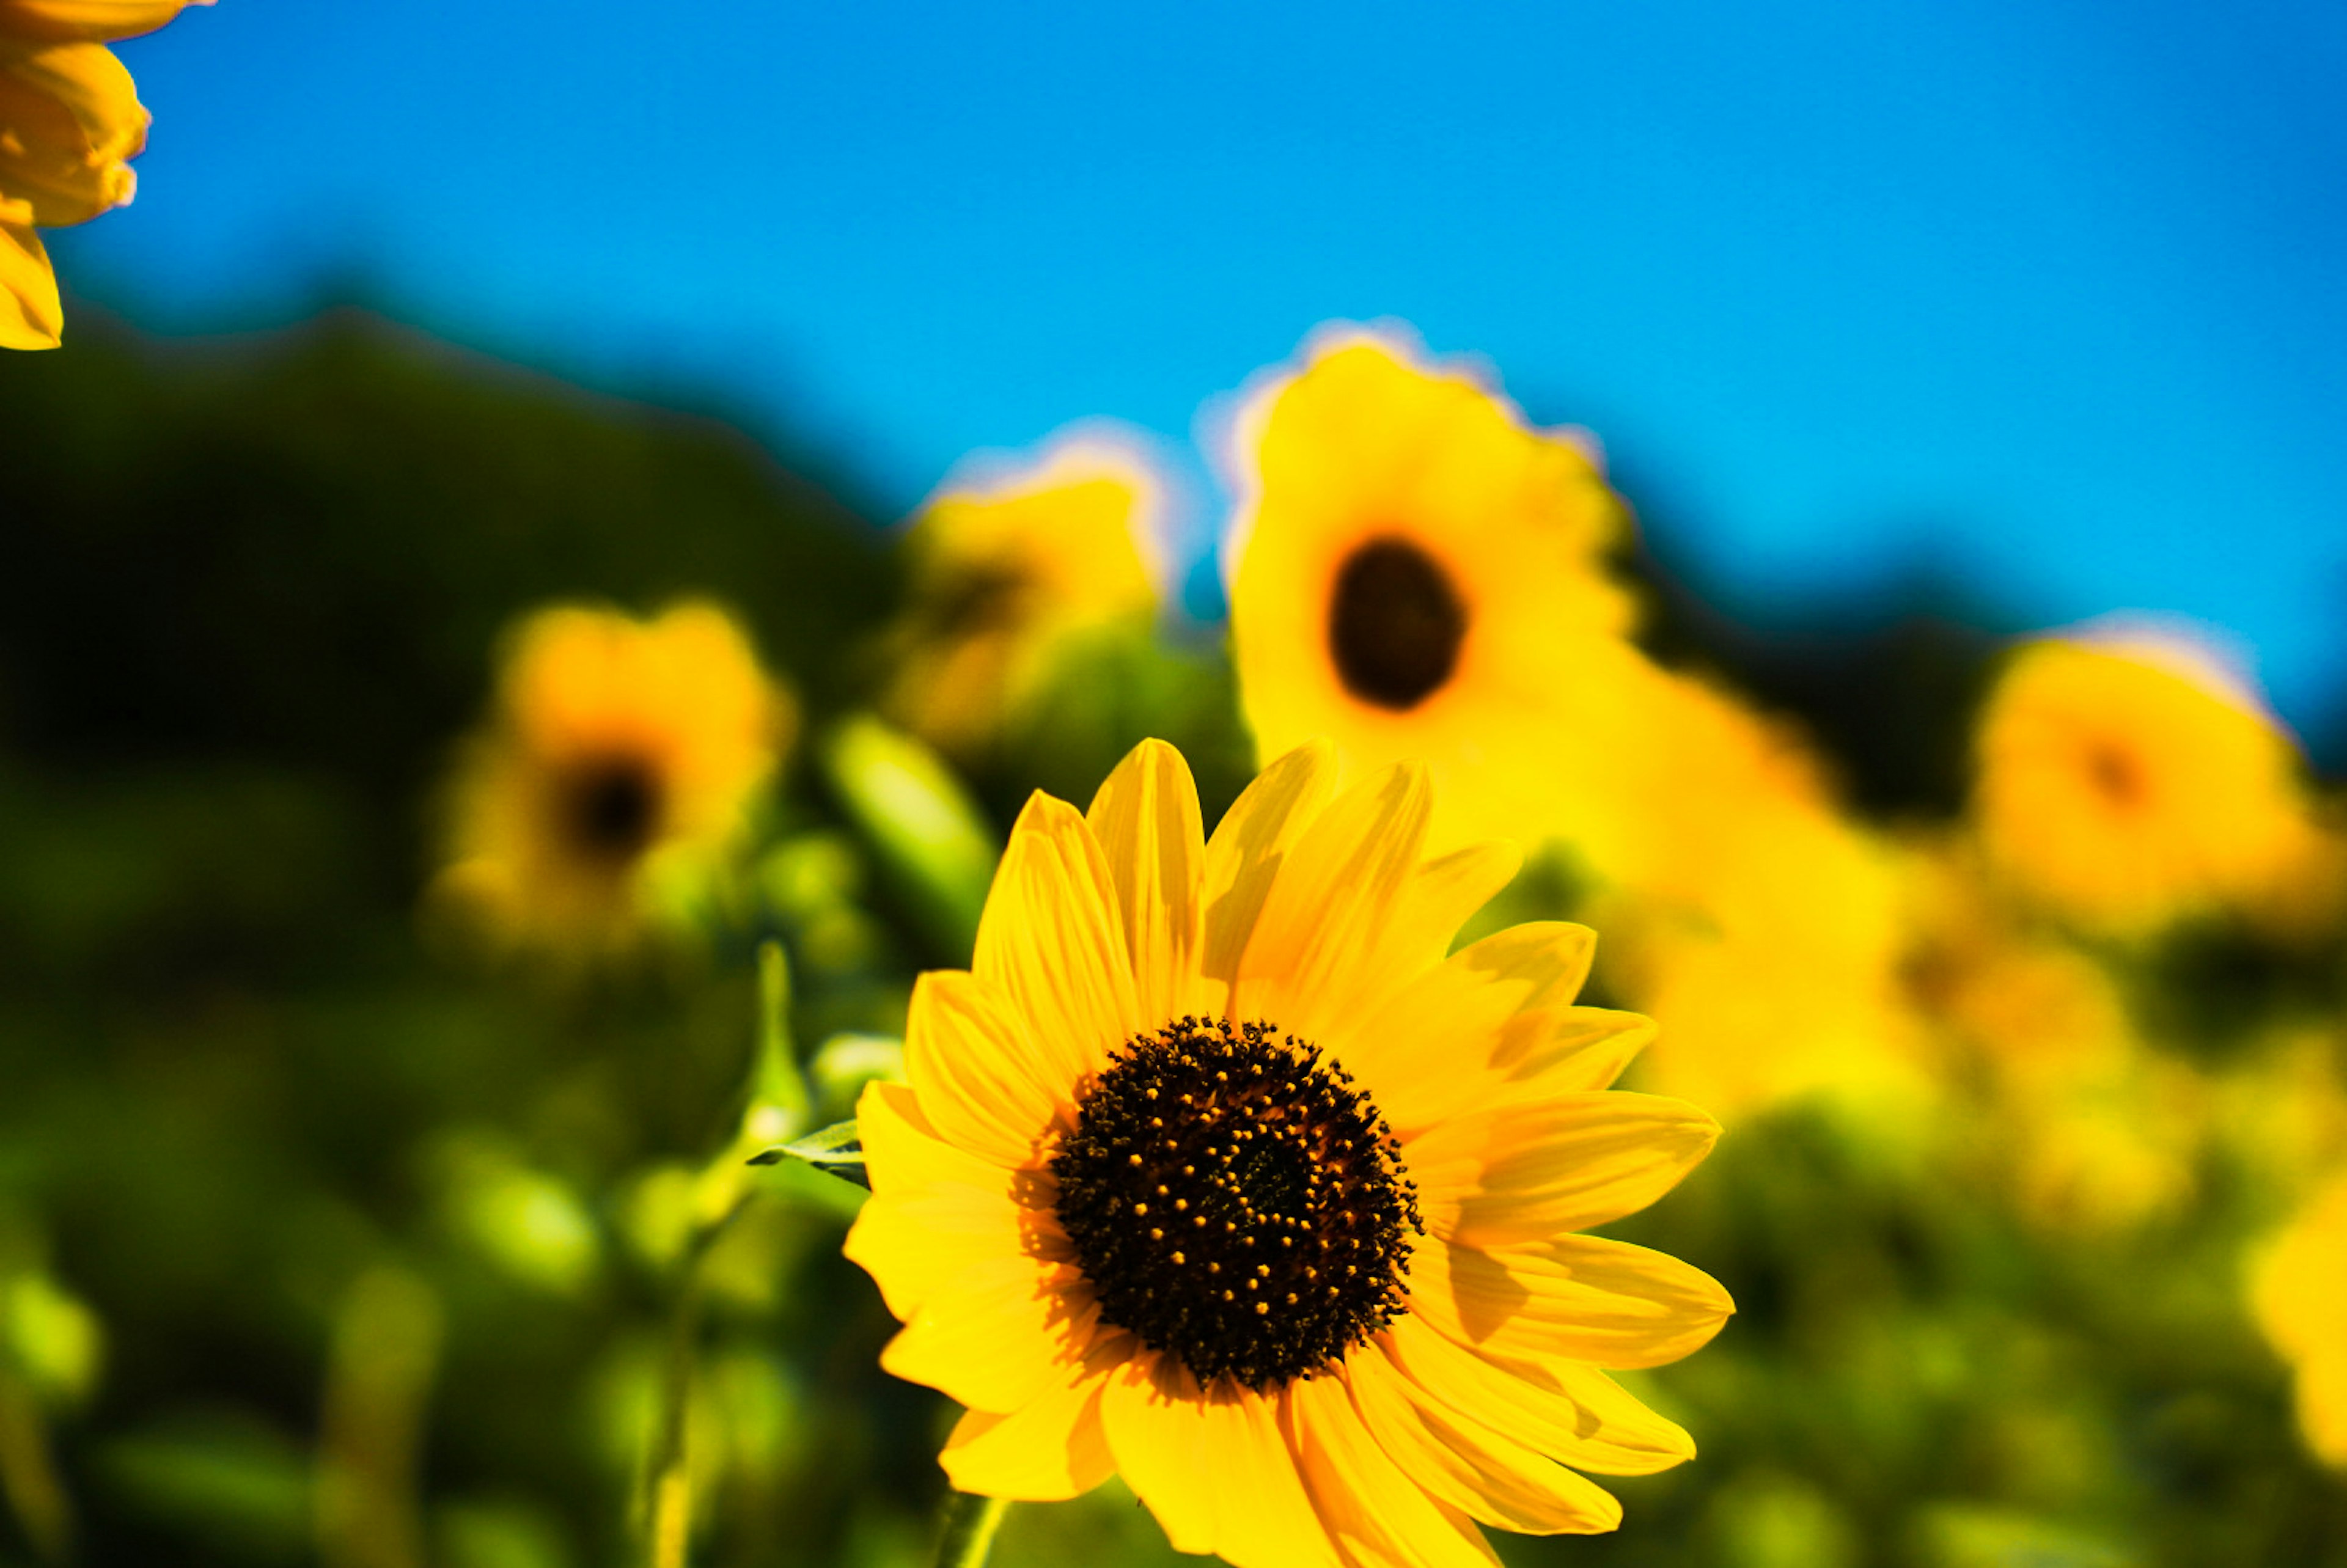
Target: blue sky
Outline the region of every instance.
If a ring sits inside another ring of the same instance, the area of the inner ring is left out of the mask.
[[[1943,6],[1736,4],[1020,5],[618,4],[604,0],[409,0],[400,6],[227,0],[123,49],[158,119],[138,202],[56,246],[70,286],[153,325],[186,330],[291,318],[329,273],[361,273],[407,318],[492,351],[608,382],[706,380],[812,434],[892,505],[909,505],[969,449],[1026,445],[1071,419],[1106,415],[1184,441],[1201,402],[1286,355],[1323,319],[1401,317],[1439,351],[1480,354],[1538,418],[1595,427],[1710,579],[1764,611],[1938,563],[2047,625],[2123,608],[2197,616],[2242,638],[2287,716],[2314,723],[2347,671],[2347,7],[2002,0]]]

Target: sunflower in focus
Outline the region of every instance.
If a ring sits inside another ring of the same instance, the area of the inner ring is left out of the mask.
[[[889,637],[896,671],[885,706],[898,722],[948,753],[967,757],[979,751],[1045,684],[1059,661],[1086,637],[1121,627],[1147,626],[1157,612],[1166,566],[1159,536],[1166,502],[1165,484],[1136,445],[1090,435],[1049,444],[1039,457],[1002,470],[952,481],[922,508],[904,538],[911,572],[909,606]]]
[[[1542,829],[1562,815],[1576,824],[1579,838],[1609,841],[1621,802],[1617,785],[1650,667],[1626,641],[1632,601],[1605,571],[1604,556],[1626,538],[1626,514],[1577,436],[1536,428],[1466,369],[1430,366],[1403,344],[1353,328],[1323,335],[1308,347],[1302,368],[1266,380],[1246,398],[1234,423],[1232,461],[1242,494],[1224,548],[1243,705],[1262,757],[1326,735],[1349,771],[1424,758],[1442,803],[1435,836],[1443,845]]]
[[[2087,641],[2053,639],[2024,645],[2013,655],[1978,725],[1973,815],[1986,856],[2014,888],[2087,928],[2137,936],[2195,911],[2232,907],[2291,917],[2291,904],[2317,897],[2329,871],[2301,782],[2301,758],[2286,731],[2211,660],[2180,641]]]
[[[1665,1363],[1706,1343],[1733,1307],[1709,1277],[1660,1253],[1575,1232],[1641,1208],[1669,1189],[1711,1147],[1717,1126],[1690,1105],[1607,1088],[1653,1030],[1641,1017],[1571,1005],[1589,965],[1591,933],[1565,923],[1518,926],[1444,956],[1456,927],[1513,874],[1516,853],[1494,844],[1423,858],[1431,804],[1426,769],[1404,764],[1336,794],[1330,749],[1315,744],[1273,763],[1205,841],[1192,779],[1178,753],[1150,741],[1115,770],[1085,815],[1039,793],[1017,824],[984,912],[972,971],[922,976],[908,1015],[906,1083],[868,1087],[858,1117],[874,1194],[846,1244],[904,1323],[883,1364],[968,1406],[941,1461],[962,1491],[1035,1501],[1071,1498],[1119,1472],[1182,1549],[1254,1568],[1491,1562],[1478,1524],[1536,1532],[1603,1532],[1619,1522],[1614,1499],[1576,1471],[1650,1473],[1692,1456],[1686,1434],[1643,1407],[1600,1369]]]
[[[2299,1416],[2309,1447],[2327,1463],[2347,1469],[2347,1173],[2341,1173],[2324,1186],[2270,1245],[2253,1271],[2250,1301],[2260,1327],[2295,1372]]]
[[[0,0],[0,346],[26,349],[56,347],[64,323],[54,271],[36,228],[79,224],[131,200],[137,180],[127,161],[143,149],[149,119],[128,72],[105,44],[155,30],[171,21],[190,0]]]
[[[600,609],[566,605],[536,612],[517,629],[502,671],[496,712],[455,784],[450,863],[435,891],[503,938],[580,950],[610,946],[634,934],[665,874],[707,860],[738,833],[753,794],[774,770],[796,725],[794,702],[763,673],[746,635],[728,614],[708,603],[684,602],[647,621]]]

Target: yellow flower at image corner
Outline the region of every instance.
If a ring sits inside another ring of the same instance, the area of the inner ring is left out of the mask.
[[[952,477],[917,513],[904,538],[911,576],[908,609],[889,638],[897,669],[884,706],[897,721],[948,753],[966,756],[980,749],[1041,685],[1073,641],[1110,627],[1148,623],[1159,609],[1169,568],[1162,536],[1168,502],[1168,485],[1138,443],[1093,430],[1080,430],[1017,462],[982,463]]]
[[[2323,911],[2291,909],[2291,903],[2327,898],[2333,868],[2310,815],[2301,756],[2291,737],[2250,693],[2208,654],[2177,636],[2093,635],[2027,642],[2013,653],[1977,725],[1973,816],[1988,861],[2016,888],[2088,928],[2139,936],[2183,915],[2212,908],[2244,908],[2286,920]]]
[[[745,809],[789,745],[796,722],[794,702],[764,673],[746,634],[724,610],[687,600],[650,620],[579,605],[538,610],[513,631],[502,669],[494,716],[455,781],[449,863],[434,892],[505,941],[586,950],[623,942],[637,931],[662,873],[715,855],[743,827]]]
[[[1262,759],[1322,735],[1333,741],[1348,776],[1411,757],[1429,764],[1440,800],[1439,847],[1498,835],[1538,838],[1561,814],[1602,840],[1623,792],[1614,784],[1637,723],[1637,690],[1651,667],[1625,641],[1633,605],[1604,564],[1627,534],[1626,516],[1578,433],[1538,430],[1470,369],[1433,364],[1399,338],[1353,327],[1324,330],[1307,345],[1301,364],[1257,379],[1231,417],[1226,457],[1238,497],[1223,547],[1242,704]]]
[[[126,161],[143,149],[149,120],[128,73],[105,44],[161,28],[192,0],[0,0],[0,347],[36,349],[57,346],[64,322],[54,270],[36,229],[80,223],[132,200],[136,180]]]
[[[846,1243],[904,1325],[882,1364],[969,1407],[940,1460],[960,1491],[1035,1501],[1071,1498],[1120,1473],[1184,1552],[1214,1553],[1244,1568],[1492,1563],[1478,1523],[1532,1532],[1602,1532],[1619,1522],[1614,1499],[1578,1473],[1646,1474],[1692,1457],[1691,1441],[1604,1374],[1677,1359],[1711,1338],[1733,1307],[1715,1281],[1661,1253],[1577,1233],[1651,1204],[1707,1153],[1717,1127],[1687,1104],[1608,1087],[1653,1030],[1639,1016],[1575,1006],[1594,938],[1567,923],[1516,926],[1445,956],[1454,930],[1515,872],[1516,852],[1491,843],[1428,859],[1429,774],[1403,764],[1337,793],[1333,753],[1317,743],[1275,761],[1205,839],[1189,770],[1171,746],[1146,742],[1112,774],[1085,814],[1039,793],[1018,821],[984,911],[972,970],[922,976],[907,1019],[907,1083],[868,1087],[858,1115],[873,1194]]]
[[[2347,1172],[2342,1172],[2322,1187],[2255,1260],[2250,1274],[2250,1303],[2259,1326],[2295,1373],[2297,1403],[2301,1429],[2311,1450],[2328,1464],[2347,1469]]]

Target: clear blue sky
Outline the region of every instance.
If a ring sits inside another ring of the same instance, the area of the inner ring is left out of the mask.
[[[123,49],[158,119],[138,202],[57,246],[70,284],[151,324],[187,328],[293,314],[323,271],[364,272],[411,318],[473,343],[600,378],[705,376],[813,431],[894,504],[909,504],[969,448],[1022,445],[1076,417],[1108,415],[1184,440],[1199,402],[1281,357],[1324,318],[1404,317],[1439,351],[1482,354],[1539,418],[1594,425],[1666,507],[1705,569],[1762,605],[1939,560],[2048,624],[2123,607],[2196,615],[2246,638],[2286,714],[2310,723],[2347,676],[2347,6],[2014,0],[1941,5],[1687,4],[945,5],[620,5],[611,0],[228,0]]]

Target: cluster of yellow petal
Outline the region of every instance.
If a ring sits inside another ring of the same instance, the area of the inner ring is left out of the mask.
[[[2251,1299],[2261,1327],[2295,1369],[2299,1416],[2310,1447],[2328,1463],[2347,1468],[2347,1172],[2342,1172],[2316,1193],[2296,1218],[2269,1245],[2253,1271]]]
[[[1895,997],[1898,890],[1892,854],[1840,813],[1819,769],[1799,742],[1704,681],[1658,666],[1631,641],[1635,603],[1608,564],[1628,541],[1628,517],[1577,432],[1539,430],[1466,370],[1429,364],[1407,344],[1353,330],[1317,340],[1300,367],[1259,385],[1235,423],[1234,463],[1244,489],[1225,548],[1243,706],[1262,755],[1328,736],[1349,775],[1414,757],[1430,767],[1441,797],[1438,845],[1492,834],[1564,844],[1600,886],[1602,918],[1618,945],[1609,980],[1671,1027],[1648,1065],[1658,1081],[1723,1110],[1752,1106],[1828,1086],[1911,1077]]]
[[[1950,1081],[1984,1089],[1975,1136],[1992,1150],[2024,1213],[2054,1230],[2102,1232],[2132,1226],[2178,1210],[2196,1189],[2195,1163],[2210,1119],[2207,1087],[2187,1063],[2160,1057],[2141,1040],[2109,969],[2060,935],[2014,917],[1963,845],[1919,848],[1909,873],[1911,936],[1903,973],[1914,1010],[1932,1032]]]
[[[979,752],[1046,683],[1057,662],[1088,634],[1122,625],[1146,625],[1157,610],[1166,570],[1160,538],[1167,487],[1139,446],[1092,433],[1049,444],[1030,461],[950,480],[917,514],[905,538],[911,578],[908,607],[888,636],[896,673],[884,704],[897,721],[950,754],[967,757]]]
[[[136,179],[127,162],[143,149],[149,119],[128,72],[104,45],[164,26],[189,3],[209,4],[210,0],[0,0],[0,347],[52,348],[61,340],[62,314],[55,275],[36,228],[78,224],[131,200]]]
[[[1038,1501],[1071,1497],[1121,1472],[1184,1552],[1216,1553],[1245,1568],[1491,1563],[1478,1523],[1539,1532],[1604,1531],[1619,1519],[1615,1501],[1577,1472],[1644,1474],[1690,1457],[1689,1440],[1604,1374],[1675,1359],[1707,1340],[1732,1307],[1710,1278],[1652,1250],[1575,1233],[1646,1205],[1705,1155],[1717,1129],[1688,1105],[1609,1088],[1653,1030],[1644,1018],[1573,1004],[1592,957],[1591,933],[1565,923],[1519,926],[1449,953],[1457,927],[1516,871],[1513,851],[1488,844],[1427,857],[1435,803],[1427,768],[1402,764],[1338,791],[1334,751],[1317,743],[1274,761],[1206,839],[1189,771],[1170,746],[1146,743],[1107,780],[1087,814],[1038,794],[1018,822],[984,911],[972,971],[924,975],[907,1020],[907,1084],[869,1087],[858,1115],[874,1192],[846,1244],[904,1324],[883,1364],[968,1405],[942,1460],[963,1491]],[[1256,1388],[1222,1376],[1203,1387],[1177,1355],[1107,1319],[1057,1217],[1052,1152],[1082,1123],[1089,1091],[1121,1048],[1180,1015],[1272,1021],[1347,1071],[1389,1126],[1423,1213],[1399,1317],[1316,1375]]]
[[[795,704],[762,670],[745,634],[729,615],[706,602],[682,602],[650,620],[579,605],[537,611],[512,633],[490,724],[475,741],[453,792],[448,864],[436,890],[442,903],[466,914],[498,939],[579,951],[606,947],[632,938],[664,873],[683,870],[723,845],[741,829],[748,802],[787,749],[795,725]]]
[[[2336,868],[2311,815],[2301,759],[2283,729],[2212,661],[2181,639],[2051,639],[2025,644],[2012,654],[1978,727],[1974,818],[1990,862],[2018,890],[2081,926],[2124,935],[2144,933],[2193,913],[2229,907],[2293,924],[2336,900]]]

